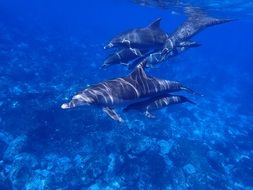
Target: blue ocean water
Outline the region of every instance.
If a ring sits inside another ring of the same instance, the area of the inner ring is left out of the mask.
[[[0,1],[0,160],[0,190],[44,190],[125,189],[129,190],[142,189],[168,189],[177,190],[192,189],[217,190],[221,189],[238,190],[253,190],[253,89],[253,47],[253,6],[250,0],[232,1],[173,1],[137,0],[133,1],[121,0],[85,1],[47,0],[25,1]],[[115,35],[132,28],[144,27],[157,18],[162,18],[161,27],[168,32],[173,32],[186,18],[181,9],[185,4],[198,6],[213,17],[235,19],[235,21],[207,28],[192,38],[202,45],[197,48],[192,48],[146,72],[153,76],[182,82],[205,96],[186,95],[197,105],[186,104],[176,105],[155,112],[156,119],[148,119],[140,112],[123,113],[119,111],[125,122],[121,124],[111,120],[100,108],[86,106],[68,110],[61,110],[61,104],[71,99],[71,97],[88,86],[106,80],[127,75],[131,72],[125,67],[119,65],[110,67],[106,70],[98,69],[111,51],[102,49]]]

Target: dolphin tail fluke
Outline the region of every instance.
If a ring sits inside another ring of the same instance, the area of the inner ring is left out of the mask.
[[[184,90],[194,95],[203,96],[204,96],[204,95],[194,91],[194,90],[191,89],[187,87],[183,86],[182,85],[181,90]]]

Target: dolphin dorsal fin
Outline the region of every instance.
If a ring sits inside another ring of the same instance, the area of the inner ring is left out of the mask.
[[[138,64],[134,70],[131,72],[129,77],[133,79],[133,80],[137,80],[141,78],[144,79],[148,78],[143,68],[144,67],[143,63],[139,63],[141,64]]]
[[[151,30],[155,30],[160,29],[160,26],[161,18],[159,18],[157,19],[150,24],[149,23],[148,28],[153,29]]]

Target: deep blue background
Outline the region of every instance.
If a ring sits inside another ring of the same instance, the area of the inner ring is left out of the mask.
[[[253,110],[252,92],[253,56],[253,22],[251,17],[243,17],[249,13],[241,11],[241,15],[230,13],[222,17],[239,19],[233,22],[208,28],[193,38],[203,46],[185,52],[154,69],[146,71],[156,77],[180,81],[206,96],[200,97],[185,94],[197,103],[197,107],[187,104],[174,106],[156,113],[157,119],[149,120],[139,113],[122,114],[126,122],[122,124],[114,123],[98,109],[89,107],[70,110],[61,110],[60,105],[71,98],[78,91],[84,89],[87,85],[111,78],[127,75],[129,71],[121,66],[116,66],[104,71],[98,68],[110,51],[103,50],[103,46],[115,35],[130,28],[146,26],[158,17],[162,18],[161,28],[170,33],[185,20],[185,16],[177,9],[176,14],[170,10],[140,6],[131,2],[114,0],[102,1],[24,1],[12,0],[7,2],[0,1],[0,139],[0,189],[121,189],[253,189],[253,139],[252,118]]]

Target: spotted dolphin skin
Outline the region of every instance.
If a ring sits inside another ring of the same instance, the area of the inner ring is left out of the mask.
[[[196,8],[190,7],[186,7],[185,9],[185,13],[186,13],[188,17],[187,19],[182,25],[177,28],[175,32],[170,35],[167,39],[163,48],[162,49],[150,54],[145,57],[140,58],[140,62],[145,62],[146,67],[154,67],[159,64],[163,62],[168,60],[170,58],[176,56],[186,50],[190,48],[200,47],[199,46],[201,45],[194,41],[191,41],[191,38],[199,32],[207,27],[232,21],[231,19],[219,19],[210,17],[206,15],[200,10]],[[136,65],[138,60],[132,63],[129,67],[132,68]]]
[[[113,108],[116,106],[124,105],[136,102],[150,98],[167,93],[183,90],[187,91],[191,93],[197,94],[179,82],[159,79],[146,75],[143,69],[143,65],[139,64],[136,68],[130,75],[126,77],[122,77],[110,80],[105,81],[92,86],[82,91],[73,97],[71,101],[67,103],[62,104],[61,108],[64,109],[72,108],[85,105],[94,105],[102,108],[105,113],[106,113],[113,119],[120,122],[123,122],[123,119],[117,114]]]
[[[165,55],[164,57],[161,51],[150,51],[148,52],[144,50],[140,50],[135,48],[124,48],[108,56],[105,60],[101,68],[105,69],[113,65],[119,64],[121,65],[128,66],[128,70],[132,70],[141,62],[145,62],[145,66],[148,67],[153,67],[163,61],[168,59],[168,58],[176,56],[180,53],[184,51],[189,48],[195,47],[199,47],[201,45],[193,41],[185,41],[180,43],[179,43],[177,47],[172,51]]]
[[[175,95],[165,94],[163,95],[157,96],[146,100],[128,105],[127,107],[122,110],[125,112],[127,112],[133,110],[142,111],[145,115],[146,116],[150,118],[154,118],[155,117],[154,115],[150,113],[150,111],[159,110],[174,104],[180,104],[186,102],[188,102],[192,104],[196,104],[184,96]]]
[[[203,13],[200,9],[191,7],[186,7],[185,9],[185,13],[186,13],[188,17],[186,21],[180,26],[179,26],[173,34],[168,38],[163,50],[163,54],[164,54],[171,51],[181,43],[185,41],[187,41],[195,35],[204,29],[210,26],[226,23],[232,21],[232,19],[219,19],[210,17]]]
[[[119,64],[128,65],[130,69],[137,65],[139,61],[145,61],[146,65],[152,67],[162,62],[166,61],[170,58],[176,56],[186,50],[193,47],[197,47],[200,45],[198,43],[191,41],[191,38],[202,30],[210,26],[224,23],[232,21],[231,19],[219,19],[210,17],[205,14],[198,8],[186,7],[184,11],[187,16],[187,20],[172,33],[170,35],[164,32],[160,28],[160,23],[161,19],[158,19],[152,23],[147,27],[138,29],[134,29],[124,33],[114,38],[105,48],[111,48],[113,47],[122,48],[121,50],[110,56],[105,60],[103,67],[107,67],[112,65]],[[145,52],[144,54],[135,54],[130,50]]]
[[[145,56],[139,57],[139,58],[132,61],[132,63],[127,65],[130,70],[131,70],[137,65],[141,63],[145,65],[145,67],[150,68],[152,68],[164,61],[168,60],[170,58],[174,57],[190,48],[197,47],[198,47],[201,45],[193,41],[186,41],[178,44],[177,47],[174,48],[169,52],[165,54],[162,53],[162,51],[156,51]]]
[[[172,33],[170,35],[160,29],[160,23],[161,19],[158,19],[145,28],[134,29],[124,33],[112,39],[112,41],[104,48],[111,48],[115,47],[120,48],[124,48],[107,58],[104,63],[103,67],[106,67],[117,64],[122,64],[123,59],[123,65],[127,65],[131,68],[138,64],[138,61],[145,61],[147,66],[153,67],[154,66],[169,59],[190,48],[197,47],[199,46],[199,44],[191,40],[192,37],[207,27],[228,22],[232,21],[232,19],[219,19],[211,17],[202,12],[199,8],[191,7],[185,7],[184,11],[187,16],[187,20]],[[130,51],[132,48],[135,52],[138,50],[142,52],[145,51],[145,53],[139,54],[134,54]],[[120,53],[120,57],[118,56]]]
[[[159,18],[146,27],[143,28],[133,29],[127,32],[125,32],[112,39],[104,48],[106,49],[115,47],[120,48],[136,48],[140,49],[155,48],[161,48],[164,46],[164,42],[166,41],[168,37],[167,33],[162,30],[161,30],[160,26],[161,18]]]

